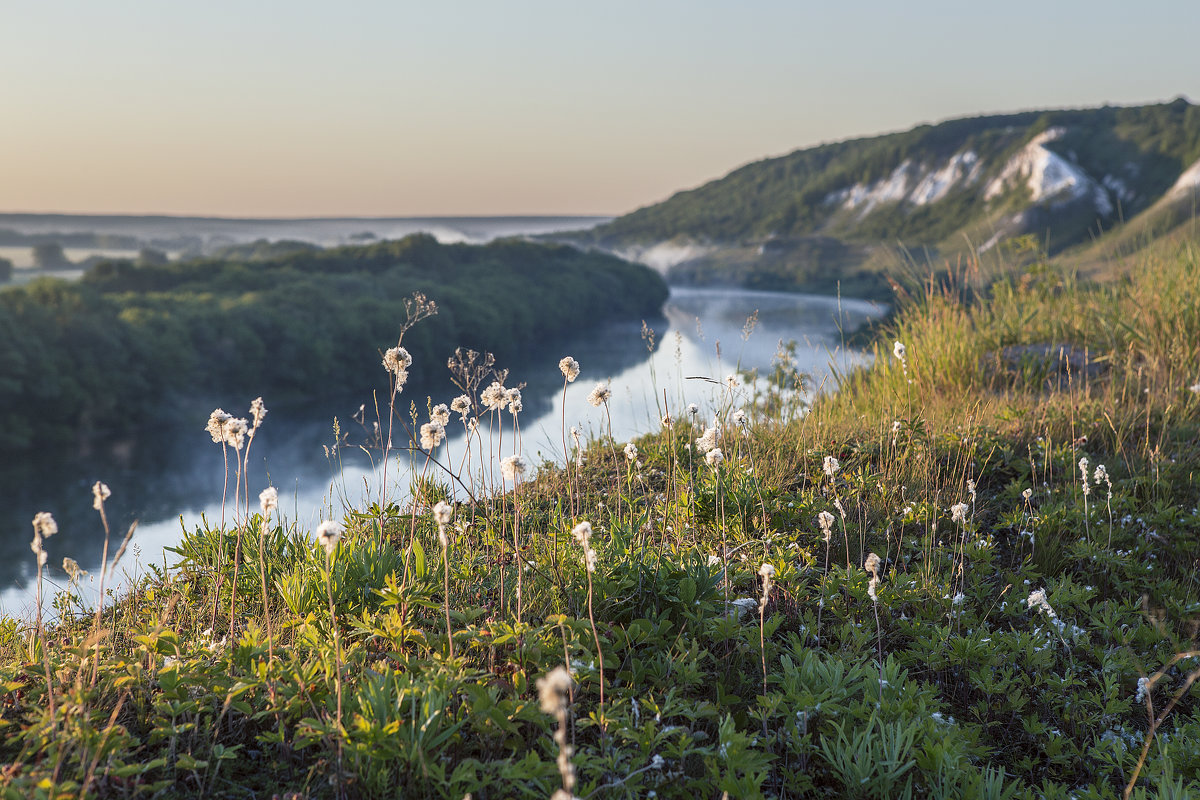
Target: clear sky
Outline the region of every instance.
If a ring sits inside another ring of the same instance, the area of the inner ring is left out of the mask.
[[[782,2],[525,0],[340,2],[0,0],[0,211],[204,214],[242,216],[622,213],[723,174],[740,164],[817,143],[909,128],[919,123],[986,112],[1163,101],[1181,95],[1200,102],[1200,3],[1195,0],[1089,0]]]

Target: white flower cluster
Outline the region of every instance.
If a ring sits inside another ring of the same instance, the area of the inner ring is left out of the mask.
[[[831,541],[833,525],[835,521],[834,517],[830,512],[822,510],[818,515],[817,520],[823,535],[824,540],[827,544]]]
[[[328,557],[332,557],[337,547],[339,541],[344,537],[345,529],[341,523],[332,520],[328,520],[321,523],[316,530],[316,535],[318,543],[322,545],[326,552]]]
[[[839,470],[841,465],[838,459],[832,456],[825,456],[823,463],[823,471],[831,480]]]
[[[452,521],[453,513],[453,507],[448,503],[443,500],[438,502],[433,509],[434,518],[438,527],[438,534],[439,542],[443,548],[448,547],[449,542],[446,530],[447,525]]]
[[[594,407],[599,407],[607,403],[611,397],[612,393],[610,388],[606,384],[597,383],[587,397],[588,402]]]
[[[636,446],[633,442],[630,442],[625,445],[623,452],[628,462],[636,462],[639,454],[638,448]]]
[[[503,459],[501,463],[501,470],[503,478],[508,481],[513,482],[523,478],[527,469],[527,464],[522,456],[515,454]]]
[[[497,411],[504,410],[508,403],[508,392],[501,382],[497,381],[493,381],[480,395],[480,399],[485,409],[492,411]]]
[[[389,349],[384,353],[383,364],[384,368],[395,377],[394,391],[398,393],[402,389],[408,378],[408,370],[412,362],[412,357],[405,348],[398,346]]]
[[[573,382],[578,376],[580,372],[580,366],[577,360],[570,356],[564,356],[559,363],[559,368],[567,382]]]
[[[597,559],[596,551],[590,546],[590,540],[593,530],[592,525],[588,521],[583,521],[576,525],[572,531],[572,535],[576,541],[583,549],[585,566],[588,572],[594,572],[596,567]]]
[[[1079,460],[1078,465],[1081,471],[1082,479],[1082,492],[1085,497],[1090,494],[1089,476],[1088,469],[1089,463],[1087,457],[1083,457]]]
[[[471,398],[465,394],[461,394],[452,400],[450,407],[452,411],[459,413],[464,421],[465,421],[472,407]]]
[[[965,525],[969,508],[968,503],[959,503],[951,506],[952,522]]]
[[[719,422],[715,420],[713,426],[705,429],[702,435],[695,440],[696,446],[700,453],[707,453],[717,447],[720,436],[721,430]]]
[[[43,540],[58,533],[58,526],[52,515],[48,512],[38,512],[32,520],[34,531],[34,537],[31,543],[31,549],[37,559],[39,567],[44,566],[48,557],[43,547]]]
[[[763,563],[757,573],[763,578],[763,591],[759,606],[764,610],[769,600],[769,595],[773,580],[776,573],[774,566],[769,563]]]
[[[265,517],[278,508],[278,490],[274,487],[268,487],[261,492],[259,497],[261,511]]]
[[[867,557],[863,568],[873,576],[868,585],[868,595],[873,602],[878,602],[877,589],[880,581],[879,572],[882,562],[880,557],[872,551]]]
[[[430,422],[422,425],[420,429],[420,445],[422,450],[431,451],[437,448],[441,443],[445,435],[445,429],[443,424],[438,421],[434,420]]]
[[[93,508],[98,511],[103,511],[104,502],[111,496],[111,491],[107,485],[98,481],[93,485]]]

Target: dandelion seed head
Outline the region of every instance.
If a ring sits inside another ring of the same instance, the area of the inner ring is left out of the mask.
[[[265,517],[278,508],[278,492],[276,487],[267,487],[259,494],[260,507]]]
[[[721,449],[714,447],[705,454],[705,459],[709,466],[715,469],[719,467],[724,462],[724,455]]]
[[[111,491],[107,485],[98,481],[93,485],[93,506],[95,510],[99,511],[103,510],[104,503],[111,495]]]
[[[261,396],[253,400],[249,410],[250,416],[253,421],[253,427],[256,431],[260,427],[268,412],[264,404],[263,398]]]
[[[524,458],[520,455],[514,454],[503,459],[501,463],[501,471],[504,479],[511,482],[515,482],[520,479],[523,479],[527,469],[527,464]]]
[[[438,423],[444,427],[450,423],[450,409],[445,403],[436,405],[431,409],[430,416],[431,421]]]
[[[221,443],[225,442],[224,423],[232,417],[221,409],[217,407],[211,414],[205,429],[210,433],[213,443]]]
[[[825,456],[823,463],[823,471],[831,480],[840,468],[840,462],[836,457],[830,456]]]
[[[421,426],[420,431],[420,445],[423,450],[427,451],[431,451],[437,448],[441,443],[445,434],[445,430],[443,425],[437,422],[429,422]]]
[[[53,516],[48,512],[38,512],[33,519],[32,524],[35,531],[35,535],[41,538],[47,538],[54,535],[58,532],[58,526]]]
[[[345,529],[341,523],[333,520],[328,520],[321,523],[316,530],[316,535],[318,543],[322,545],[328,556],[332,557],[337,547],[339,541],[344,537]]]
[[[559,368],[567,382],[573,382],[578,376],[580,372],[580,366],[578,361],[570,356],[564,356],[559,363]]]
[[[699,410],[697,404],[693,403],[689,403],[687,407],[687,413],[694,417],[698,416]]]
[[[469,413],[472,406],[470,397],[465,394],[461,394],[452,400],[451,405],[451,410],[460,414],[464,420]]]
[[[594,407],[599,407],[607,403],[611,396],[611,389],[606,385],[598,382],[587,397],[588,402]]]

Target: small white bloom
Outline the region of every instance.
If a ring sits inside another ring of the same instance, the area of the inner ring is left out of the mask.
[[[744,410],[738,409],[731,414],[730,421],[735,427],[742,428],[747,428],[749,423],[748,418]]]
[[[97,481],[93,487],[93,497],[94,495],[93,505],[94,509],[98,511],[102,510],[105,501],[111,496],[111,492],[108,486],[101,482]]]
[[[522,397],[519,389],[513,388],[508,391],[507,401],[510,412],[514,415],[520,413],[523,409]]]
[[[261,492],[259,498],[261,511],[265,517],[278,508],[278,490],[274,487],[268,487]]]
[[[53,516],[48,512],[38,512],[33,519],[32,524],[35,530],[35,534],[40,538],[47,538],[54,535],[58,532],[58,526]]]
[[[263,398],[261,396],[253,400],[250,407],[249,412],[253,421],[253,427],[256,431],[260,427],[268,412],[264,404]]]
[[[383,365],[387,371],[398,377],[402,375],[407,378],[406,372],[412,363],[412,358],[408,351],[402,347],[398,346],[389,349],[385,352],[383,360]]]
[[[1141,703],[1145,700],[1149,691],[1151,685],[1149,679],[1146,677],[1140,677],[1137,682],[1137,692],[1135,698],[1135,702]]]
[[[1030,487],[1023,490],[1022,495],[1025,500],[1028,501],[1032,498],[1033,491]]]
[[[573,382],[578,376],[580,372],[580,365],[572,356],[564,356],[559,363],[559,367],[567,382]]]
[[[840,468],[840,462],[836,457],[830,456],[825,456],[823,463],[823,471],[831,480]]]
[[[638,457],[638,450],[636,446],[633,442],[628,442],[624,448],[624,455],[629,462],[635,462]]]
[[[216,408],[211,414],[207,424],[206,429],[210,434],[214,443],[221,443],[225,442],[224,423],[232,417],[220,408]]]
[[[226,419],[223,425],[224,442],[239,452],[244,444],[248,424],[246,419],[229,417],[231,418]]]
[[[877,588],[880,582],[878,576],[873,576],[869,582],[868,587],[868,597],[874,602],[878,602]]]
[[[967,514],[969,510],[968,504],[964,503],[959,503],[951,506],[952,520],[955,523],[965,524],[967,520]]]
[[[773,565],[769,563],[763,563],[758,571],[759,575],[769,580],[774,578],[776,571]]]
[[[440,526],[444,526],[449,525],[452,520],[453,514],[453,506],[443,500],[438,502],[433,508],[433,512],[436,523]]]
[[[566,668],[560,665],[556,667],[544,676],[538,679],[536,683],[539,694],[539,706],[544,713],[558,715],[565,707],[565,703],[572,686],[572,679]]]
[[[832,528],[836,518],[828,511],[821,511],[818,515],[817,519],[826,543],[830,542],[832,534]]]
[[[450,423],[450,408],[444,403],[433,406],[430,415],[431,421],[436,422],[444,427]]]
[[[737,389],[740,384],[740,380],[736,374],[729,374],[725,379],[725,384],[731,391]]]
[[[894,344],[893,352],[895,357],[903,361],[906,359],[906,347],[904,344],[897,340]]]
[[[420,432],[420,445],[423,450],[427,451],[431,451],[440,446],[445,434],[443,425],[435,421],[421,425]]]
[[[706,461],[710,467],[716,468],[720,466],[724,459],[723,451],[719,448],[713,448],[706,453]]]
[[[459,413],[464,420],[471,410],[472,405],[470,397],[466,394],[462,394],[453,399],[450,406],[452,411]]]
[[[522,456],[514,454],[503,459],[501,463],[501,469],[503,478],[508,481],[513,482],[523,478],[527,469],[527,464]]]
[[[480,394],[480,399],[484,407],[489,410],[503,410],[507,404],[508,398],[508,393],[506,388],[498,381],[494,381]]]
[[[599,407],[607,403],[611,396],[611,389],[603,383],[597,383],[587,397],[588,402],[595,407]]]
[[[1056,618],[1056,613],[1048,602],[1046,593],[1044,589],[1037,589],[1030,593],[1027,599],[1027,608],[1040,610],[1052,619]]]
[[[687,407],[687,413],[694,417],[698,415],[699,410],[698,406],[694,403],[690,403]]]
[[[864,569],[874,575],[878,575],[879,569],[881,565],[881,558],[876,553],[872,552],[867,557],[864,564]]]
[[[317,542],[323,546],[328,556],[332,557],[337,547],[339,541],[344,537],[345,529],[341,523],[333,520],[328,520],[321,523],[316,530]]]

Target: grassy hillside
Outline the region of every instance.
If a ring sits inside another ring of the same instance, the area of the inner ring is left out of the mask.
[[[900,133],[823,145],[748,164],[719,179],[633,212],[577,237],[579,241],[640,258],[658,243],[701,246],[696,255],[680,258],[669,275],[672,279],[828,289],[838,281],[885,287],[877,251],[898,246],[944,259],[986,251],[1005,238],[1035,233],[1053,253],[1098,237],[1153,207],[1184,170],[1200,159],[1200,108],[1181,100],[1159,105],[1034,112],[953,120]],[[1042,197],[1032,184],[1040,182],[1048,193]],[[840,257],[827,257],[833,241]]]
[[[340,523],[304,531],[271,504],[231,511],[229,527],[189,530],[169,568],[155,568],[127,597],[91,615],[92,584],[64,581],[54,620],[8,620],[0,628],[0,787],[10,797],[297,796],[312,798],[704,797],[1011,798],[1183,798],[1200,794],[1200,573],[1195,560],[1200,544],[1200,252],[1194,247],[1110,285],[1070,280],[1046,264],[972,292],[952,280],[904,296],[897,316],[873,339],[874,366],[843,376],[839,391],[806,401],[786,353],[763,383],[724,383],[710,390],[716,421],[673,407],[665,424],[633,443],[594,440],[564,469],[511,463],[506,475],[469,475],[456,508],[432,506],[447,493],[439,478],[418,483],[416,501],[380,496],[371,507],[339,509]],[[470,391],[468,416],[515,426],[517,416],[482,410],[478,390],[493,378],[486,373]],[[437,445],[418,453],[434,475],[448,458]],[[493,445],[471,438],[477,456]]]

